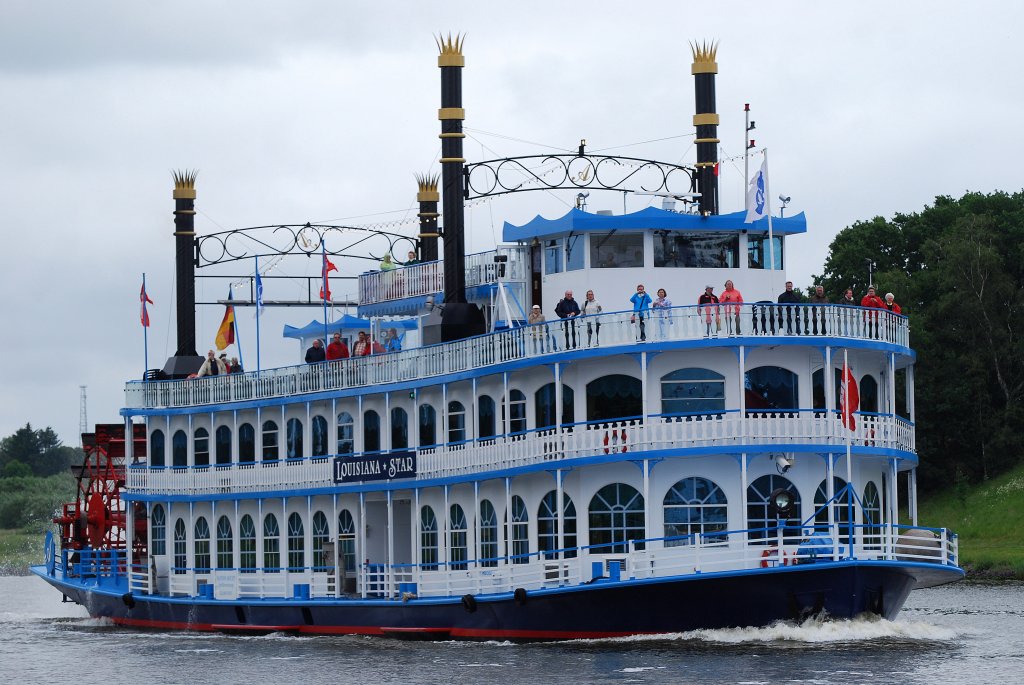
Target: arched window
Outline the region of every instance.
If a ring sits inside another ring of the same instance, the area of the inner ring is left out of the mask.
[[[239,463],[251,463],[255,462],[256,448],[255,430],[252,424],[248,423],[243,423],[239,428]]]
[[[826,393],[824,385],[824,369],[817,369],[812,374],[812,407],[817,410],[822,410],[826,409]]]
[[[509,390],[509,434],[514,435],[521,434],[527,432],[526,407],[526,396],[522,391],[515,389]],[[502,417],[504,423],[504,402],[502,408]]]
[[[367,410],[363,416],[364,441],[363,452],[377,452],[381,450],[380,441],[380,419],[378,413],[373,410]]]
[[[578,552],[573,548],[577,547],[576,530],[576,509],[569,495],[563,492],[563,519],[564,523],[563,546],[558,546],[558,518],[556,502],[557,490],[551,490],[542,499],[539,507],[537,519],[538,533],[538,551],[543,552],[546,559],[557,558],[556,550],[565,548],[564,558],[574,558]]]
[[[712,370],[701,368],[682,368],[661,377],[661,413],[669,415],[705,415],[709,413],[723,412],[725,408],[725,379],[723,375]]]
[[[247,514],[242,516],[239,523],[240,545],[240,565],[242,573],[254,573],[256,569],[256,531],[253,518]]]
[[[226,465],[232,462],[231,428],[223,424],[216,429],[215,438],[216,464],[221,465]]]
[[[165,437],[164,432],[158,429],[153,431],[150,437],[149,452],[149,462],[151,467],[161,467],[165,466]]]
[[[288,459],[302,459],[304,455],[303,424],[301,420],[297,418],[290,418],[286,424],[286,455]]]
[[[184,574],[188,571],[187,553],[186,526],[183,519],[180,518],[175,521],[173,550],[174,554],[174,574]]]
[[[465,570],[467,566],[468,555],[467,536],[467,519],[461,506],[453,503],[450,508],[449,535],[449,570]]]
[[[352,455],[354,452],[354,424],[353,417],[347,412],[340,412],[337,417],[337,455]]]
[[[670,488],[664,499],[664,537],[669,538],[681,536],[694,536],[665,541],[666,546],[690,545],[698,541],[695,536],[702,536],[698,543],[703,545],[727,542],[727,536],[717,536],[708,534],[727,530],[728,526],[727,496],[718,485],[712,481],[702,477],[689,477],[679,481]]]
[[[326,418],[317,414],[312,419],[311,427],[312,431],[312,457],[325,457],[328,453],[328,426]]]
[[[628,541],[645,538],[644,498],[634,487],[621,483],[613,483],[602,488],[594,495],[589,506],[589,544],[597,547],[592,551],[597,554],[622,553],[628,551]],[[642,549],[642,545],[638,545],[637,549]]]
[[[860,411],[865,412],[877,413],[879,405],[879,390],[877,381],[873,375],[866,375],[861,378],[859,385],[859,407]]]
[[[621,374],[611,374],[596,379],[587,384],[586,391],[587,412],[586,417],[588,421],[615,420],[639,416],[643,413],[642,402],[642,382],[637,378]]]
[[[179,468],[187,467],[188,463],[187,452],[187,436],[184,430],[178,430],[173,434],[172,441],[172,466]]]
[[[480,546],[479,557],[481,561],[480,566],[491,567],[497,566],[499,553],[498,544],[498,521],[494,507],[490,501],[485,499],[480,502]]]
[[[263,423],[262,446],[262,459],[265,461],[275,461],[279,459],[278,444],[278,427],[275,421],[269,420]]]
[[[267,514],[264,520],[263,531],[263,558],[264,572],[269,573],[276,573],[281,570],[280,549],[280,532],[277,517],[273,514]]]
[[[293,512],[288,519],[288,570],[291,572],[302,572],[305,568],[304,527],[302,518],[297,512]]]
[[[194,462],[195,466],[208,466],[210,462],[209,458],[210,454],[209,443],[209,432],[206,428],[200,427],[195,429],[194,434]]]
[[[338,526],[339,530],[340,552],[342,567],[347,571],[355,571],[356,565],[356,551],[355,547],[356,539],[356,527],[351,513],[346,508],[339,513],[339,521]]]
[[[230,569],[234,567],[233,556],[233,542],[232,527],[230,521],[227,516],[222,516],[218,519],[217,530],[217,569]]]
[[[495,401],[490,396],[482,395],[478,399],[478,439],[493,438],[496,434],[496,422]]]
[[[553,382],[541,387],[535,394],[535,409],[536,425],[538,429],[550,428],[554,427],[556,422],[555,409],[555,385]],[[563,384],[562,391],[562,416],[561,420],[563,425],[572,424],[574,420],[574,391],[570,386]]]
[[[785,368],[774,366],[761,366],[746,372],[745,381],[746,409],[754,411],[763,410],[795,409],[799,408],[798,381],[797,375]]]
[[[436,413],[433,407],[428,404],[420,404],[419,409],[419,447],[431,447],[437,444],[436,437]]]
[[[405,409],[401,407],[395,407],[391,409],[391,450],[405,449],[409,448],[408,415]]]
[[[778,536],[777,526],[781,524],[787,527],[783,531],[784,537],[800,537],[801,505],[799,493],[794,484],[783,476],[771,474],[758,477],[747,489],[747,517],[748,539],[756,544],[771,544]],[[780,488],[791,492],[794,499],[794,513],[792,518],[780,521],[770,503],[771,493]]]
[[[438,532],[437,521],[433,509],[429,506],[423,506],[421,510],[420,532],[421,546],[421,562],[424,570],[438,570]]]
[[[162,555],[166,554],[166,516],[164,508],[161,504],[155,504],[152,509],[150,521],[151,525],[152,551],[152,555]]]
[[[877,486],[870,480],[864,488],[863,499],[864,543],[867,549],[880,549],[881,541],[881,526],[883,522],[882,515],[881,500]]]
[[[512,497],[511,504],[512,508],[511,529],[511,550],[513,564],[525,564],[530,562],[529,554],[530,550],[529,541],[528,512],[522,498],[517,495]]]
[[[322,572],[330,570],[333,560],[328,558],[323,549],[330,538],[328,521],[326,516],[321,510],[314,513],[312,521],[312,534],[313,570]]]
[[[847,487],[846,481],[833,475],[833,491],[834,499],[830,505],[833,512],[833,522],[839,524],[839,539],[842,544],[849,544],[851,504],[853,500],[851,491]],[[828,501],[827,490],[827,481],[823,480],[819,485],[815,493],[814,502],[815,513],[814,522],[816,531],[828,533],[829,509],[826,505]]]
[[[450,401],[448,404],[448,442],[452,444],[460,444],[466,441],[465,410],[464,405],[458,401]]]
[[[195,520],[194,529],[194,568],[196,573],[209,573],[211,569],[210,530],[206,518],[202,516]]]

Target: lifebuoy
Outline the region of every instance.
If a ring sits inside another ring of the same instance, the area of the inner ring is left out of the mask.
[[[467,594],[461,597],[461,601],[464,608],[467,613],[474,613],[477,608],[477,603],[474,595]]]
[[[609,447],[609,434],[607,430],[603,439],[604,451],[607,455],[610,452]]]
[[[780,551],[776,547],[765,548],[761,555],[760,568],[768,568],[773,559],[776,563],[775,565],[789,566],[790,561],[787,553],[784,549]]]
[[[627,437],[626,430],[622,428],[621,432],[622,452],[627,452],[628,447],[626,443]]]

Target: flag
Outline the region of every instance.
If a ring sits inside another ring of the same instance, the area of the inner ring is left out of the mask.
[[[840,412],[842,423],[851,431],[856,428],[856,424],[854,414],[859,408],[859,393],[855,379],[849,366],[844,363],[841,379],[840,402]]]
[[[332,299],[329,287],[329,277],[328,275],[330,271],[337,271],[337,267],[328,259],[325,251],[322,254],[322,286],[320,292],[320,298],[326,301],[330,301]]]
[[[257,314],[262,314],[264,306],[263,303],[263,286],[261,277],[257,269],[255,276],[255,282],[256,300]]]
[[[767,160],[765,159],[757,173],[751,178],[746,198],[746,205],[747,213],[744,223],[749,223],[764,218],[768,215],[768,196],[769,188],[767,168]]]
[[[720,163],[716,162],[714,165],[713,170],[713,175],[717,178],[720,174]]]
[[[143,327],[150,327],[150,320],[147,309],[146,304],[153,304],[153,301],[148,296],[146,291],[145,282],[143,282],[140,292],[140,301],[141,305],[140,320]]]
[[[235,320],[234,307],[230,302],[234,299],[230,285],[229,288],[229,295],[224,316],[216,335],[215,342],[217,350],[223,350],[235,342],[235,333],[234,326]]]

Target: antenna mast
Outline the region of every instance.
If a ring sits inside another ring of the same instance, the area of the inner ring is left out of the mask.
[[[87,407],[87,400],[86,385],[80,385],[80,416],[79,439],[79,447],[82,447],[82,434],[88,432]]]

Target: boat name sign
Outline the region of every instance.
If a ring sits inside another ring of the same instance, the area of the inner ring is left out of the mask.
[[[334,483],[340,483],[366,481],[389,480],[414,477],[416,473],[416,453],[412,451],[400,451],[366,457],[340,456],[334,458]]]

